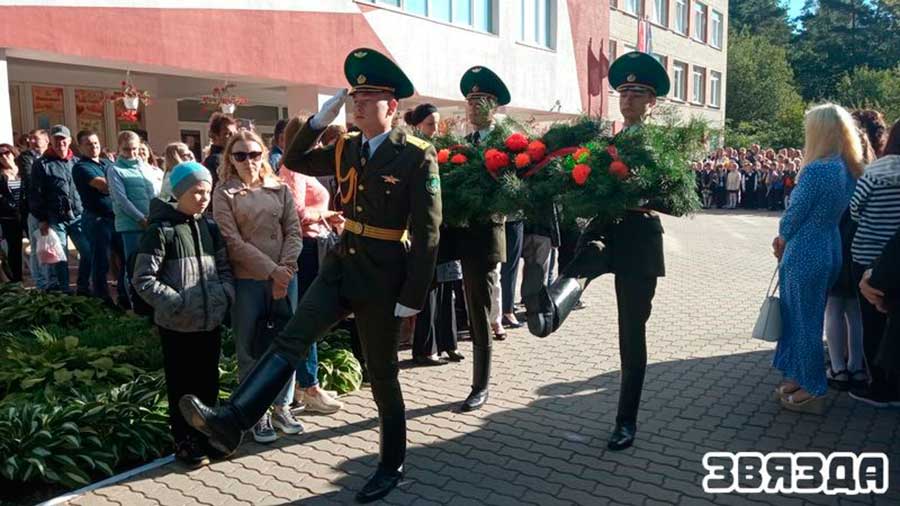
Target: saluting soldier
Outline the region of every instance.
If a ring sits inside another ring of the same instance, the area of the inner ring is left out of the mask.
[[[355,314],[380,422],[380,462],[373,476],[356,496],[358,502],[371,502],[386,495],[401,480],[406,447],[405,408],[398,379],[398,352],[402,319],[420,312],[434,272],[441,219],[440,183],[435,151],[431,144],[391,127],[400,100],[414,94],[413,85],[398,66],[374,49],[360,48],[348,54],[343,68],[352,88],[353,120],[362,133],[343,135],[333,146],[317,147],[317,139],[338,114],[347,98],[347,90],[340,91],[298,130],[282,158],[286,168],[312,176],[337,175],[346,224],[339,246],[327,255],[316,278],[303,297],[292,319],[231,398],[218,408],[206,407],[194,396],[183,397],[180,407],[190,424],[209,436],[212,445],[230,454],[240,445],[242,432],[254,425],[299,364],[306,360],[310,345],[351,312]],[[287,127],[289,132],[297,131],[300,121],[295,117]]]
[[[614,273],[617,299],[621,366],[621,386],[615,428],[608,441],[609,450],[621,450],[632,446],[635,437],[636,422],[646,367],[646,323],[650,316],[658,277],[665,276],[663,249],[663,227],[651,201],[643,207],[629,210],[619,219],[614,220],[601,216],[595,217],[581,236],[575,257],[549,289],[543,289],[537,294],[526,299],[529,329],[535,336],[544,337],[557,330],[580,299],[582,292],[593,279],[605,273]],[[649,53],[631,52],[623,55],[610,66],[609,83],[619,92],[620,109],[624,117],[624,129],[641,128],[645,117],[655,104],[657,97],[666,95],[670,88],[670,81],[664,68]]]
[[[495,290],[499,291],[499,277],[498,264],[506,260],[506,240],[503,220],[484,216],[484,221],[470,224],[466,227],[446,227],[445,234],[446,248],[449,257],[461,259],[470,331],[473,342],[473,381],[470,393],[459,408],[465,412],[479,409],[488,400],[492,343],[491,310]],[[467,102],[467,119],[473,131],[465,139],[474,146],[478,146],[490,135],[494,128],[493,115],[496,107],[510,103],[510,93],[501,79],[487,67],[477,66],[466,71],[460,80],[460,89]]]

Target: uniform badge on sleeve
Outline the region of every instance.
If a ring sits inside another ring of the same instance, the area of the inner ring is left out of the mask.
[[[433,195],[437,195],[440,191],[440,179],[438,175],[429,175],[426,180],[426,189],[429,194]]]

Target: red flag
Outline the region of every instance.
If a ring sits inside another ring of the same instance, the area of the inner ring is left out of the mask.
[[[588,60],[588,94],[591,96],[597,96],[601,94],[603,80],[608,74],[609,61],[603,51],[602,41],[598,56],[594,54],[592,48],[592,37],[589,41],[587,54]]]
[[[637,42],[637,51],[642,52],[646,52],[647,50],[646,46],[645,29],[645,25],[646,21],[643,19],[638,19]]]

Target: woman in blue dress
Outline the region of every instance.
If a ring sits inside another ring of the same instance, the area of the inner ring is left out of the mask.
[[[861,148],[853,119],[844,108],[832,104],[824,104],[810,110],[805,117],[805,158],[789,208],[781,219],[778,236],[773,243],[775,256],[780,259],[780,286],[783,332],[776,349],[773,365],[784,373],[785,380],[775,389],[782,406],[795,411],[822,413],[827,386],[822,339],[827,293],[840,273],[842,258],[839,224],[842,214],[847,208],[855,187],[855,181],[862,173]]]

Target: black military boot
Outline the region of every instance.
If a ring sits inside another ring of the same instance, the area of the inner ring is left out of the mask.
[[[560,277],[548,288],[542,287],[539,292],[526,298],[526,306],[528,327],[530,332],[537,337],[546,337],[558,329],[578,303],[583,292],[583,286],[575,278],[565,277]]]
[[[194,395],[184,395],[179,402],[179,407],[188,424],[208,436],[210,445],[227,455],[233,453],[241,443],[243,431],[250,429],[268,409],[295,370],[294,365],[282,355],[269,349],[260,359],[245,379],[232,394],[229,400],[217,407],[208,407]]]
[[[488,398],[488,389],[490,377],[491,346],[483,346],[473,345],[473,383],[471,392],[459,409],[463,412],[468,412],[476,410],[483,406]]]
[[[356,495],[357,502],[362,503],[367,503],[375,501],[384,497],[399,484],[403,476],[402,466],[398,469],[391,469],[379,464],[376,471],[365,485]]]
[[[628,448],[632,446],[634,442],[636,434],[636,424],[632,422],[617,422],[616,426],[609,438],[607,448],[612,451],[620,451]]]

